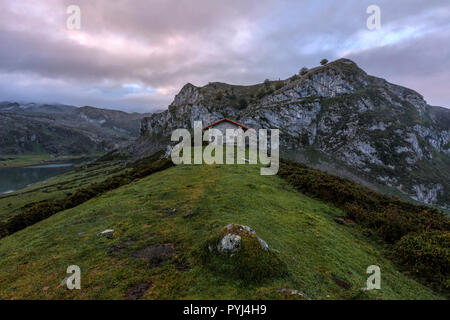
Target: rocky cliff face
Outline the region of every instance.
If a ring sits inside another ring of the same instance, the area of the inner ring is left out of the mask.
[[[280,142],[284,156],[307,162],[314,166],[354,179],[379,189],[387,186],[418,201],[450,207],[450,110],[428,105],[421,95],[414,91],[368,75],[350,60],[341,59],[324,66],[316,68],[301,76],[294,76],[286,80],[269,82],[252,86],[234,86],[221,83],[211,83],[201,88],[188,84],[181,90],[167,110],[143,119],[141,126],[141,150],[155,150],[165,148],[169,141],[171,133],[175,128],[192,128],[194,121],[201,120],[205,125],[225,117],[230,118],[255,129],[264,128],[280,128]]]

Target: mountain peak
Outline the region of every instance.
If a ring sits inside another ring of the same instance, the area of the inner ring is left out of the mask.
[[[356,67],[360,68],[359,67],[354,61],[347,58],[341,58],[327,64],[327,65],[334,64],[339,64],[350,65]]]
[[[425,203],[450,207],[450,175],[443,179],[438,172],[450,172],[450,127],[445,119],[450,118],[450,110],[434,108],[427,105],[422,96],[415,91],[369,75],[350,59],[342,58],[322,66],[315,67],[300,75],[296,75],[285,80],[270,81],[248,86],[243,86],[214,82],[202,87],[187,84],[176,96],[168,111],[152,115],[142,121],[142,135],[146,137],[167,137],[167,139],[153,139],[151,150],[165,149],[171,133],[176,128],[193,128],[194,120],[209,123],[225,118],[233,119],[251,128],[274,128],[280,130],[280,144],[283,153],[296,160],[307,157],[301,153],[309,150],[321,159],[321,166],[326,166],[332,173],[356,176],[349,172],[357,172],[357,182],[366,181],[368,186],[378,184],[393,188],[399,193]]]

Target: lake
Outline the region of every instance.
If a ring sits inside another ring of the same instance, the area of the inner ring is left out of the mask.
[[[69,163],[70,164],[56,164],[38,165],[25,167],[9,168],[0,168],[0,194],[7,194],[23,188],[27,186],[63,173],[73,169],[73,164]]]

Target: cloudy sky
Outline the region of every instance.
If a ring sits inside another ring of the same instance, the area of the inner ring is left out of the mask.
[[[0,0],[0,100],[47,102],[57,102],[81,106],[86,105],[141,112],[149,112],[165,109],[186,82],[201,86],[213,80],[237,84],[251,84],[270,79],[287,78],[304,66],[313,67],[323,58],[332,60],[342,57],[351,58],[370,74],[385,78],[389,81],[409,87],[421,93],[430,104],[450,107],[450,0],[400,0],[392,1],[356,0],[336,1],[320,0],[84,0]],[[381,7],[381,29],[373,31],[368,30],[366,9],[371,3]],[[66,25],[68,5],[78,5],[81,9],[81,30],[69,30]]]

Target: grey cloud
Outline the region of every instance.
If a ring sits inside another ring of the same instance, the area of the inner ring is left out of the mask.
[[[249,84],[262,81],[266,78],[286,78],[303,66],[315,66],[321,58],[335,59],[341,57],[347,43],[358,40],[358,34],[365,31],[367,15],[365,9],[374,1],[358,0],[339,2],[334,1],[260,0],[239,1],[235,0],[154,0],[150,1],[132,0],[109,1],[99,0],[78,0],[82,13],[82,32],[98,42],[82,46],[69,37],[75,34],[65,30],[66,7],[74,1],[65,0],[29,1],[12,2],[0,0],[0,77],[17,81],[0,81],[0,99],[37,100],[57,101],[81,105],[87,104],[131,110],[150,111],[163,108],[169,104],[176,92],[187,82],[203,85],[211,81],[221,81],[239,84]],[[427,2],[416,0],[388,1],[377,1],[382,10],[382,27],[396,27],[423,25],[428,35],[402,40],[382,47],[375,45],[365,50],[351,52],[347,55],[370,73],[413,88],[424,95],[430,103],[450,106],[450,94],[444,86],[449,79],[448,72],[450,51],[447,47],[450,31],[445,25],[448,20],[448,1],[440,0]],[[142,84],[142,91],[131,94],[121,87],[127,83]],[[116,40],[121,50],[110,49],[108,45],[116,45]],[[25,84],[17,79],[34,79]]]
[[[386,78],[391,82],[403,85],[413,89],[424,95],[428,103],[441,106],[450,107],[450,95],[448,91],[448,83],[450,83],[450,49],[447,44],[450,43],[450,33],[440,33],[419,39],[415,39],[401,44],[388,46],[365,51],[347,56],[354,60],[370,74]]]

